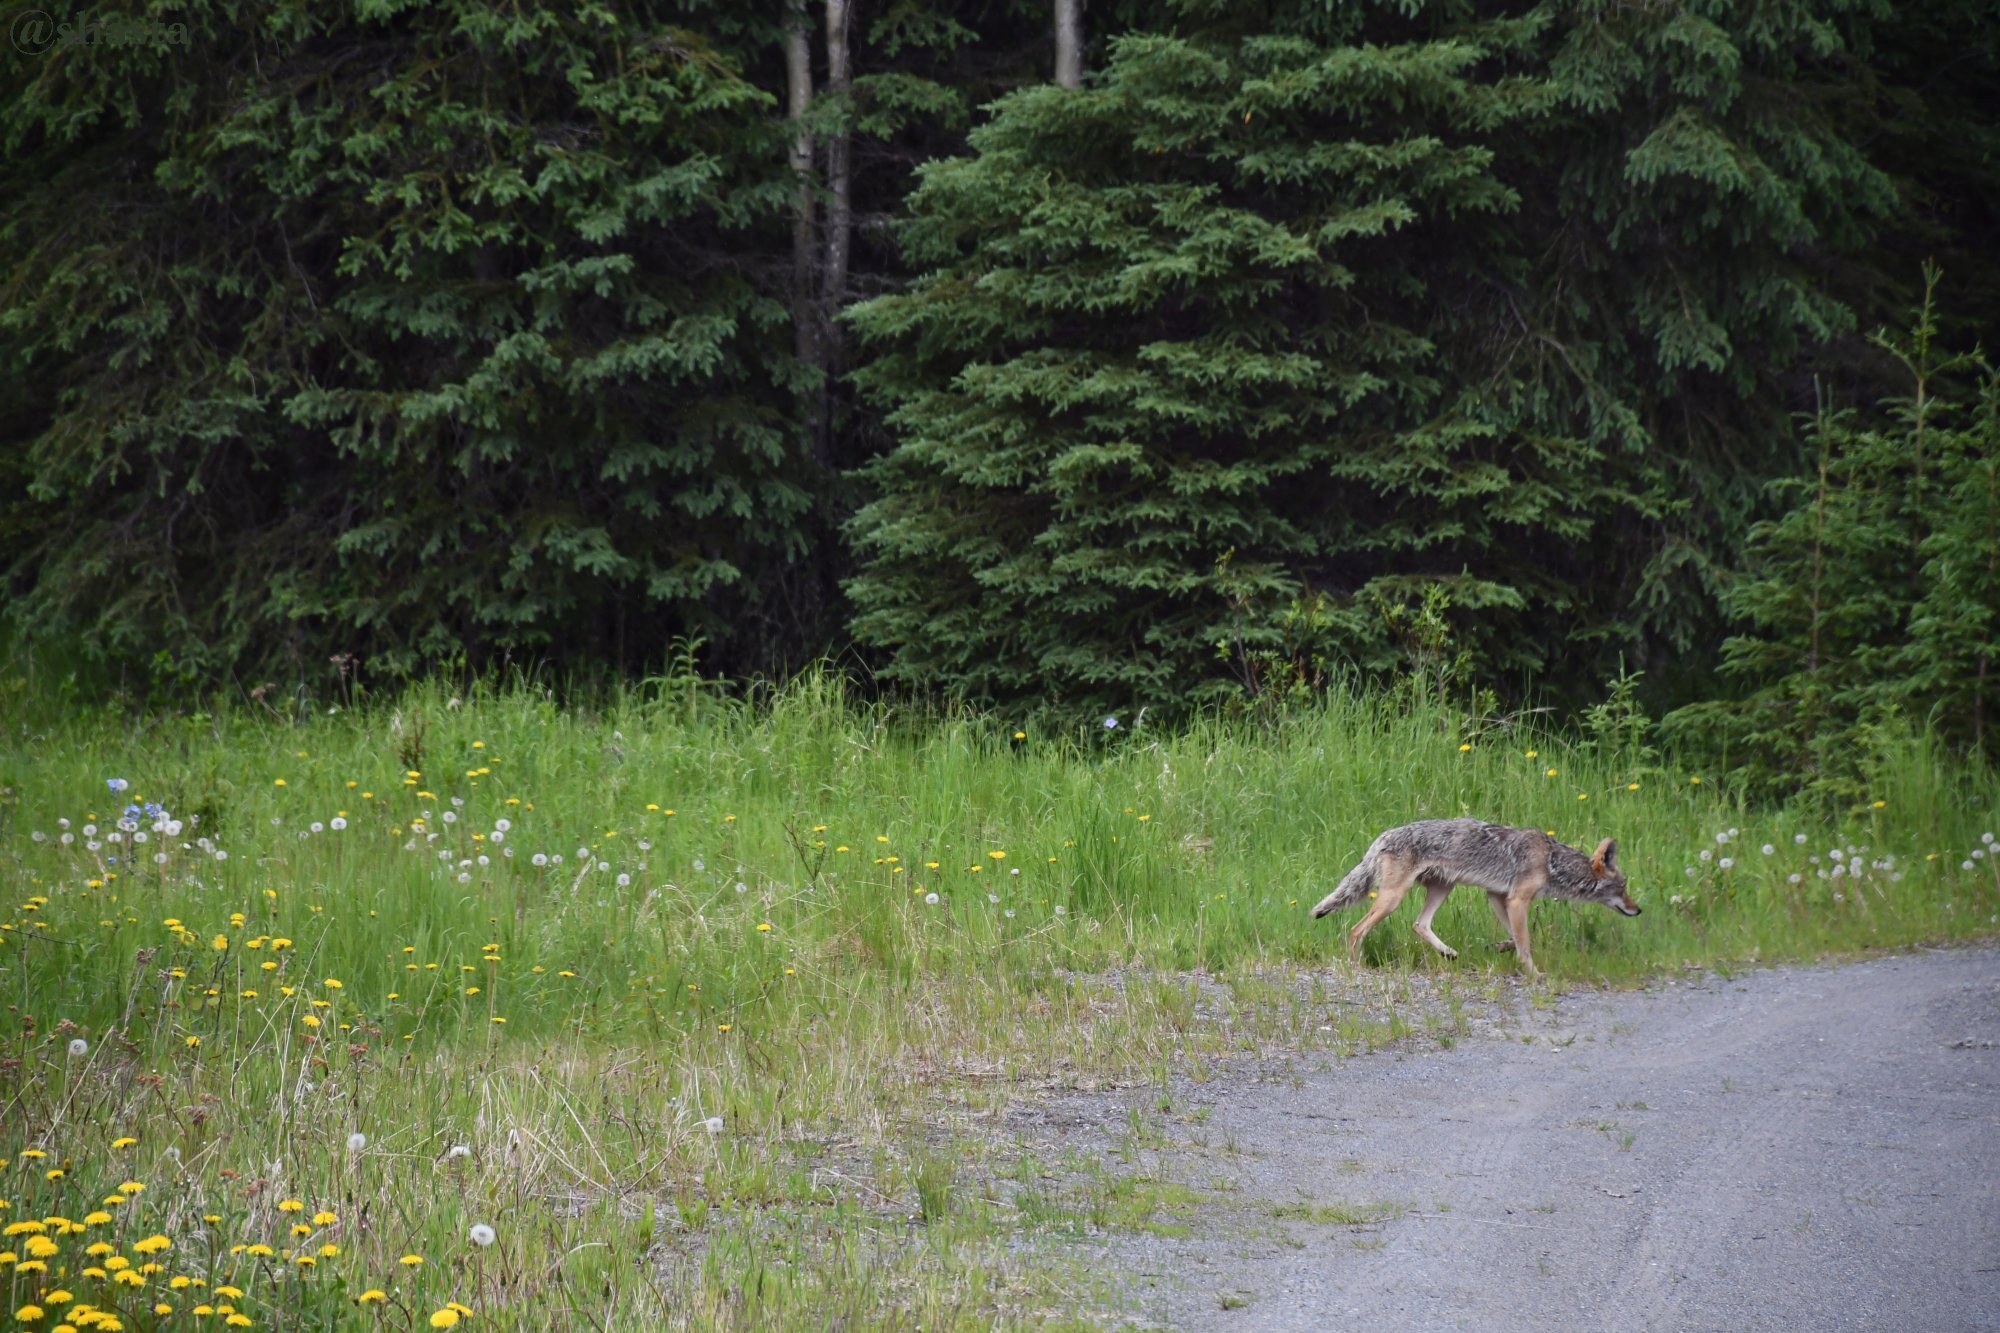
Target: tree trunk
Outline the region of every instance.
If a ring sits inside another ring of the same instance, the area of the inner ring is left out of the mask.
[[[1055,0],[1055,67],[1054,82],[1061,87],[1075,89],[1081,86],[1083,71],[1083,34],[1082,13],[1084,0]]]
[[[844,302],[852,235],[851,168],[852,75],[848,43],[851,8],[850,0],[827,0],[825,7],[829,89],[842,119],[827,143],[827,184],[829,199],[824,296],[829,321],[838,312]]]
[[[806,118],[812,97],[811,36],[806,0],[786,0],[784,48],[788,93],[788,114],[794,129],[788,157],[797,188],[793,234],[793,280],[792,299],[796,351],[801,362],[818,365],[818,324],[820,316],[813,283],[817,248],[813,170],[813,139]]]

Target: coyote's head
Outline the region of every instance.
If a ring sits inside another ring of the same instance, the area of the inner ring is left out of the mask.
[[[1616,841],[1606,837],[1590,858],[1590,877],[1577,896],[1585,900],[1599,902],[1626,916],[1639,916],[1642,910],[1633,902],[1628,891],[1626,878],[1616,865]]]

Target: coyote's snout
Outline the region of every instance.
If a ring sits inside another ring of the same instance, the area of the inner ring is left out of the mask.
[[[1376,900],[1349,934],[1348,955],[1358,962],[1362,940],[1379,921],[1394,911],[1413,882],[1425,885],[1425,904],[1414,925],[1415,933],[1448,958],[1457,954],[1431,930],[1432,917],[1455,886],[1464,882],[1486,890],[1490,907],[1510,938],[1498,947],[1515,950],[1523,969],[1531,978],[1541,975],[1532,960],[1528,930],[1528,906],[1538,895],[1598,902],[1629,917],[1641,915],[1616,864],[1616,840],[1607,838],[1589,855],[1538,830],[1497,825],[1471,819],[1417,821],[1382,833],[1353,870],[1311,912],[1316,919],[1360,900],[1373,887]]]

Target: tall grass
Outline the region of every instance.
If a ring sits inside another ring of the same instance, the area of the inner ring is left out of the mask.
[[[0,994],[19,1018],[5,1044],[0,1218],[106,1220],[7,1237],[10,1309],[111,1311],[129,1329],[213,1311],[276,1327],[447,1326],[451,1316],[531,1328],[569,1317],[619,1327],[857,1322],[976,1326],[1074,1308],[1088,1282],[1023,1260],[1004,1235],[1029,1216],[951,1165],[972,1126],[1024,1084],[1154,1076],[1178,1060],[1259,1041],[1381,1035],[1339,1014],[1357,984],[1387,997],[1412,972],[1489,988],[1514,975],[1475,891],[1457,893],[1436,924],[1462,957],[1447,963],[1399,927],[1374,932],[1359,980],[1339,960],[1342,925],[1305,915],[1383,826],[1459,813],[1545,828],[1582,847],[1615,835],[1644,918],[1553,902],[1535,907],[1536,957],[1560,985],[1632,982],[1664,967],[1819,956],[2000,931],[2000,861],[1981,839],[2000,824],[1991,777],[1952,766],[1915,739],[1885,764],[1868,810],[1844,824],[1740,807],[1712,781],[1658,762],[1643,747],[1502,728],[1341,692],[1272,728],[1209,721],[1163,735],[1128,717],[1059,735],[1028,734],[1002,717],[902,715],[849,702],[836,679],[810,675],[752,707],[669,683],[579,711],[534,688],[412,691],[394,702],[290,717],[257,708],[140,718],[57,712],[24,695],[0,745],[0,857],[12,895],[0,920]]]

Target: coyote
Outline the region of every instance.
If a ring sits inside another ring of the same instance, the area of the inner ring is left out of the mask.
[[[1358,962],[1361,943],[1370,930],[1397,907],[1413,881],[1423,883],[1426,901],[1413,926],[1419,937],[1450,959],[1458,955],[1431,930],[1431,919],[1454,887],[1462,882],[1485,889],[1492,911],[1511,937],[1497,947],[1516,950],[1523,971],[1532,979],[1541,975],[1533,963],[1528,934],[1528,906],[1536,896],[1545,896],[1599,902],[1627,916],[1641,915],[1616,864],[1616,841],[1607,837],[1589,856],[1536,829],[1510,827],[1465,818],[1416,822],[1382,832],[1359,863],[1311,913],[1315,919],[1356,902],[1374,885],[1376,901],[1349,933],[1349,957]]]

